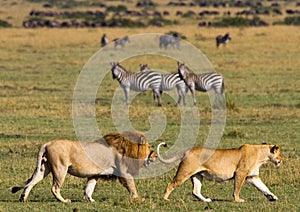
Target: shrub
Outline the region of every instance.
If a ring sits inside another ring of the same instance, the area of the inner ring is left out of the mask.
[[[149,20],[149,25],[157,25],[157,23],[163,23],[165,25],[171,25],[173,22],[170,20],[165,19],[161,17],[154,17],[156,18],[151,18],[153,19]]]
[[[248,20],[250,19],[239,17],[225,17],[220,20],[221,21],[215,22],[214,21],[213,26],[220,27],[230,27],[228,26],[242,27],[249,26],[250,21]]]
[[[145,26],[140,22],[138,21],[134,21],[130,19],[124,18],[113,18],[107,21],[108,25],[108,26],[115,27],[141,27]]]
[[[0,20],[0,27],[11,27],[12,25],[6,21],[2,20]]]
[[[290,17],[286,17],[284,20],[284,24],[289,25],[300,25],[300,16],[288,16]]]
[[[260,19],[260,17],[256,16],[251,19],[244,18],[240,17],[225,17],[220,20],[221,21],[215,22],[214,21],[213,26],[220,27],[228,27],[230,26],[235,27],[239,27],[256,26],[266,26],[270,25],[266,22]]]
[[[123,5],[120,5],[116,6],[108,6],[107,8],[107,12],[123,12],[127,11],[127,7]]]

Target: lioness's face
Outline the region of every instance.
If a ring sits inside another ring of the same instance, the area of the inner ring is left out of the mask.
[[[153,162],[154,162],[157,156],[156,152],[154,152],[149,144],[147,144],[147,151],[148,155],[145,161],[144,166],[147,167]]]
[[[270,159],[275,165],[276,167],[279,166],[280,166],[280,163],[281,165],[283,159],[280,153],[280,147],[276,145],[274,145],[271,149],[271,154],[272,152]]]

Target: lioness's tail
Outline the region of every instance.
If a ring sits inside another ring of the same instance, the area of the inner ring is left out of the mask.
[[[181,161],[184,158],[185,154],[185,152],[182,152],[169,159],[166,159],[162,158],[159,152],[160,146],[162,145],[166,147],[168,145],[164,142],[163,142],[159,144],[157,148],[157,156],[160,161],[167,164],[172,163],[180,159]]]
[[[41,167],[43,162],[46,162],[46,157],[45,159],[44,155],[46,151],[46,148],[49,143],[43,144],[39,151],[38,154],[36,169],[31,178],[27,180],[26,184],[22,186],[18,186],[12,187],[11,192],[14,193],[18,192],[19,190],[24,189],[31,185],[31,184],[35,179],[37,176],[41,174]]]

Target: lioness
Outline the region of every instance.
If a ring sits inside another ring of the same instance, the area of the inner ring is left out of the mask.
[[[165,163],[172,163],[179,159],[181,160],[176,174],[172,182],[167,185],[164,196],[164,200],[168,200],[169,195],[173,191],[175,187],[179,186],[189,178],[191,178],[193,185],[193,194],[202,201],[211,202],[211,199],[203,197],[201,193],[201,189],[203,178],[220,182],[234,179],[234,191],[233,195],[236,202],[243,202],[244,200],[239,197],[240,190],[245,180],[254,186],[266,196],[269,201],[276,201],[278,198],[272,193],[269,190],[259,177],[259,169],[261,165],[269,161],[273,162],[277,166],[281,165],[282,159],[280,152],[280,147],[275,145],[251,145],[247,144],[243,145],[239,148],[229,149],[220,149],[214,150],[201,147],[194,147],[179,154],[170,159],[163,159],[160,154],[159,151],[161,145],[166,145],[164,141],[157,146],[157,153],[159,160]],[[211,156],[203,161],[201,158],[207,153],[211,153]]]
[[[67,203],[71,200],[65,199],[61,196],[60,189],[63,183],[67,173],[82,178],[88,178],[84,192],[84,200],[93,202],[92,195],[98,178],[105,175],[113,175],[117,176],[120,182],[129,192],[132,199],[138,198],[138,194],[135,185],[133,177],[143,165],[147,167],[150,163],[154,161],[156,157],[156,153],[151,148],[147,141],[146,137],[142,134],[134,132],[126,132],[122,134],[118,133],[112,133],[105,136],[97,141],[91,142],[83,142],[67,140],[54,140],[42,145],[38,153],[37,164],[36,169],[32,176],[23,187],[12,187],[12,193],[24,189],[19,201],[23,202],[26,201],[33,186],[39,182],[51,172],[53,176],[52,194],[60,201]]]

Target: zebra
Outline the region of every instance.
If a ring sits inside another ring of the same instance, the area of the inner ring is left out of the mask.
[[[119,39],[119,38],[114,39],[114,47],[116,50],[116,48],[119,44],[123,49],[124,47],[126,42],[128,42],[129,44],[130,40],[128,36],[126,36],[124,37]]]
[[[158,106],[161,106],[160,83],[161,85],[161,74],[153,71],[142,72],[136,73],[129,72],[124,68],[116,62],[112,62],[114,63],[111,63],[112,68],[111,70],[113,79],[117,79],[120,85],[123,89],[125,94],[126,104],[129,105],[129,91],[132,90],[140,92],[145,91],[148,89],[152,89],[158,101]]]
[[[179,34],[175,33],[172,35],[167,35],[169,34],[163,35],[162,34],[159,38],[159,46],[160,48],[164,47],[166,50],[170,44],[171,45],[173,49],[175,45],[179,51],[181,49],[180,46],[180,38]]]
[[[101,38],[101,47],[103,47],[107,45],[109,41],[106,35],[107,34],[103,34],[103,36]]]
[[[231,40],[230,34],[228,33],[227,32],[224,36],[220,35],[219,34],[216,38],[216,47],[218,48],[220,44],[223,44],[225,47],[226,45],[229,41],[230,40]]]
[[[177,62],[178,69],[178,73],[181,79],[185,82],[187,86],[190,90],[192,94],[193,100],[194,105],[196,105],[195,90],[206,92],[212,89],[214,90],[217,95],[217,97],[220,101],[220,97],[223,95],[224,91],[224,81],[223,76],[215,72],[211,72],[199,74],[195,74],[188,71],[185,67],[184,63]]]
[[[177,105],[179,105],[182,98],[184,106],[186,104],[185,99],[186,94],[188,89],[184,82],[180,77],[178,73],[169,73],[167,74],[161,74],[162,78],[160,88],[160,95],[162,96],[163,91],[167,91],[171,90],[176,87],[177,88],[178,96]],[[147,64],[140,64],[140,72],[150,71]],[[154,100],[155,100],[156,96],[154,92],[153,93]]]

